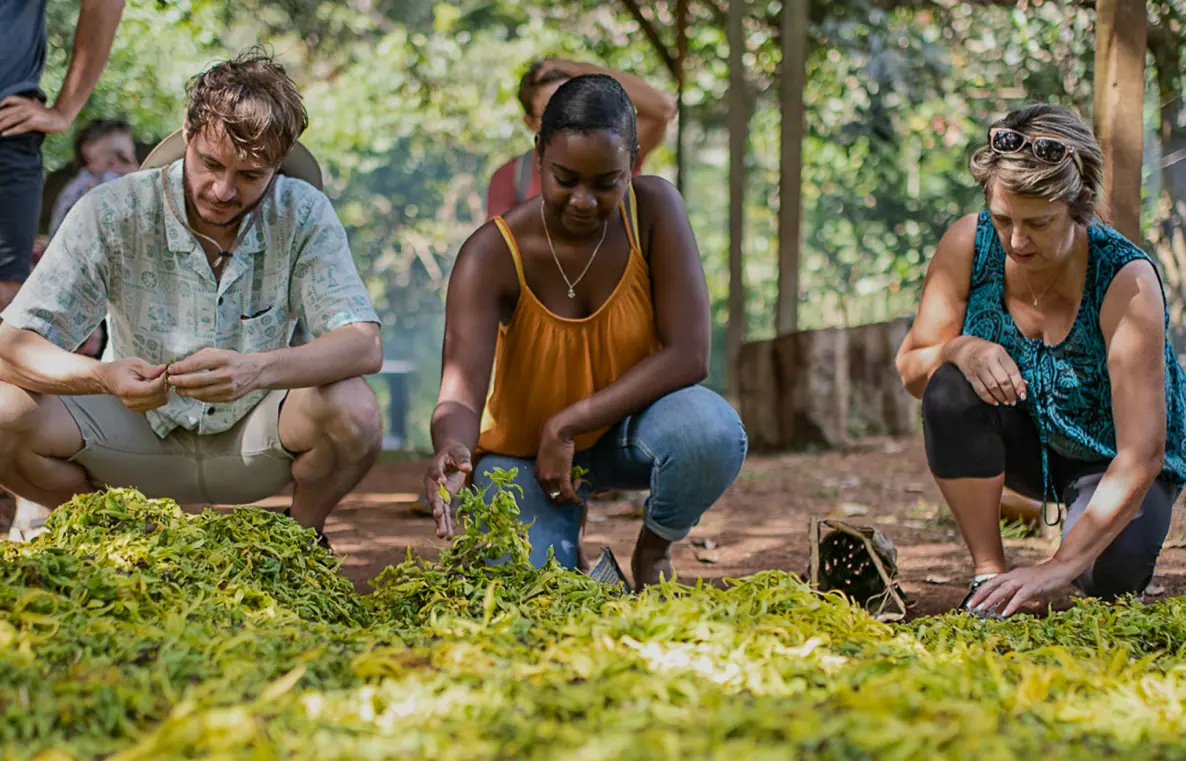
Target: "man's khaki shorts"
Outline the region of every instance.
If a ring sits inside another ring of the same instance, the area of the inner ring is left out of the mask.
[[[279,435],[279,411],[288,391],[274,390],[226,433],[204,435],[178,428],[161,440],[151,428],[145,415],[131,411],[116,397],[103,395],[59,396],[80,429],[84,447],[69,460],[83,467],[95,487],[132,487],[151,498],[170,498],[181,504],[248,504],[275,495],[290,482],[294,455],[283,448]]]

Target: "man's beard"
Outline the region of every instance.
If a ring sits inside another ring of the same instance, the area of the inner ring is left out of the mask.
[[[226,221],[217,221],[203,216],[197,202],[197,195],[190,181],[188,174],[183,164],[183,188],[187,213],[192,211],[202,223],[223,228],[232,228],[238,226],[243,219],[261,205],[271,186],[272,180],[256,200]]]

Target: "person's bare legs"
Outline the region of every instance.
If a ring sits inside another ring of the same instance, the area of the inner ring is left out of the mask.
[[[669,581],[674,578],[670,549],[672,542],[657,535],[645,525],[641,529],[631,559],[632,576],[638,589],[658,584],[664,579]]]
[[[975,575],[1006,572],[1007,568],[1000,530],[1000,504],[1005,477],[1003,473],[998,477],[986,478],[935,479],[957,523],[960,532],[972,557]]]
[[[288,393],[280,412],[279,431],[281,443],[288,451],[297,453],[292,468],[294,490],[290,516],[304,527],[322,530],[326,519],[339,502],[365,475],[376,461],[382,445],[382,417],[375,394],[362,378],[353,378],[319,388],[296,389]]]
[[[83,467],[66,461],[82,448],[83,441],[78,427],[60,399],[53,396],[33,394],[6,383],[0,383],[0,485],[15,495],[52,509],[70,500],[77,494],[94,491]]]

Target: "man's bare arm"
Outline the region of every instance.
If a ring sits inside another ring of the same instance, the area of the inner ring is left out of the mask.
[[[102,363],[94,359],[66,351],[32,330],[16,328],[4,323],[0,327],[0,380],[31,392],[54,395],[82,395],[106,393],[100,374]]]
[[[83,0],[81,6],[69,69],[53,108],[72,123],[90,96],[109,60],[112,43],[124,9],[124,0]]]
[[[340,327],[302,346],[286,348],[259,354],[264,366],[260,375],[260,387],[267,389],[286,389],[316,387],[355,377],[376,373],[382,368],[383,354],[378,325],[374,323],[355,323]]]

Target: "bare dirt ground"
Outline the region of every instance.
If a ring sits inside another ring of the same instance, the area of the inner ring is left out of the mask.
[[[897,547],[901,586],[911,600],[910,617],[942,613],[956,606],[966,592],[971,566],[952,519],[928,473],[920,437],[866,439],[841,452],[768,456],[752,455],[737,482],[707,514],[688,540],[675,547],[673,560],[680,582],[691,583],[698,577],[714,583],[766,569],[783,569],[808,577],[810,551],[808,532],[811,517],[830,517],[878,527]],[[417,508],[424,465],[421,460],[382,461],[332,515],[325,530],[337,552],[343,556],[343,572],[362,593],[371,589],[367,583],[386,567],[404,560],[409,550],[432,558],[444,544],[436,538],[432,519]],[[591,505],[585,540],[586,555],[596,558],[602,546],[610,546],[627,574],[630,554],[641,524],[638,506],[627,500],[595,502]],[[1180,502],[1148,599],[1186,594],[1186,512]],[[1005,541],[1010,563],[1033,562],[1049,556],[1055,550],[1054,538],[1035,537]],[[1048,600],[1057,610],[1070,604],[1070,594]],[[1040,613],[1047,606],[1034,604],[1027,612]],[[281,497],[269,502],[285,505]]]
[[[972,567],[949,512],[927,471],[921,437],[865,439],[842,451],[813,454],[751,455],[736,483],[708,513],[686,541],[674,547],[673,564],[680,582],[690,584],[698,578],[716,584],[766,569],[783,569],[808,579],[810,559],[809,526],[812,518],[838,518],[879,528],[896,546],[900,586],[909,598],[909,618],[947,612],[965,595]],[[382,460],[331,516],[325,530],[342,561],[342,572],[362,594],[371,591],[368,582],[412,552],[432,559],[444,544],[436,538],[433,520],[419,505],[424,460],[388,457]],[[595,559],[604,545],[611,548],[628,576],[631,551],[641,525],[641,503],[627,498],[591,502],[584,547],[587,557]],[[1186,497],[1180,502],[1147,599],[1186,594]],[[1004,542],[1012,564],[1041,561],[1056,550],[1057,530]],[[1073,593],[1069,591],[1025,609],[1034,614],[1069,606]],[[0,499],[0,539],[6,537],[11,502]],[[259,503],[263,507],[287,507],[290,499],[284,494]]]

